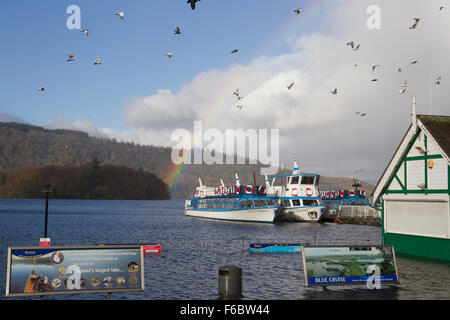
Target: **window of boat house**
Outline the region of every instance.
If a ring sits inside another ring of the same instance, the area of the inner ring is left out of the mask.
[[[271,206],[275,204],[273,199],[267,199],[267,202],[269,206]]]
[[[283,206],[286,207],[290,207],[291,205],[290,204],[290,200],[283,200]]]
[[[263,207],[267,206],[266,201],[263,199],[256,199],[254,200],[253,200],[255,208],[256,207]]]
[[[313,185],[314,183],[314,178],[316,177],[312,176],[302,176],[301,184],[306,184]]]
[[[316,186],[320,185],[319,184],[320,176],[316,176],[315,183]]]
[[[304,199],[303,201],[303,205],[306,206],[313,206],[317,205],[317,201],[316,200]]]
[[[300,200],[298,199],[294,199],[292,200],[293,206],[300,206]]]

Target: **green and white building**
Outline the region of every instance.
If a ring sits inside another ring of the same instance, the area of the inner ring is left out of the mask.
[[[411,255],[450,261],[450,209],[449,205],[450,185],[450,116],[416,115],[414,102],[411,124],[376,186],[373,193],[374,202],[381,197],[383,243],[394,246],[396,252]]]

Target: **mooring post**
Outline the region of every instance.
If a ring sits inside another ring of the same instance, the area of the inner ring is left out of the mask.
[[[227,265],[219,268],[219,279],[218,283],[219,287],[219,299],[242,299],[242,268],[235,266],[231,265]]]
[[[47,234],[48,218],[48,206],[49,192],[50,194],[53,190],[53,188],[50,184],[46,184],[48,185],[45,185],[43,191],[46,195],[45,210],[45,214],[44,233],[44,238],[47,238]]]

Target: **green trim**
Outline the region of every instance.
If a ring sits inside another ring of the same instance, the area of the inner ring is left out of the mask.
[[[407,161],[426,160],[427,159],[439,159],[443,158],[443,156],[439,154],[436,154],[434,155],[419,156],[407,157],[404,159]]]
[[[427,164],[428,152],[425,152],[424,167],[424,177],[425,189],[427,192],[428,186],[428,168]],[[427,143],[427,136],[428,135],[424,134],[424,146],[426,151],[428,146]]]
[[[446,194],[448,193],[448,189],[436,189],[432,190],[391,190],[387,190],[386,189],[385,194],[397,194],[401,193],[408,194],[429,194],[427,193],[434,194]]]
[[[428,237],[420,236],[391,233],[385,233],[383,236],[384,245],[393,245],[396,253],[429,258],[450,261],[450,239]]]

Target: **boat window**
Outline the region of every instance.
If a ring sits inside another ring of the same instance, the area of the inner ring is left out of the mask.
[[[293,206],[300,206],[300,200],[298,199],[294,199],[292,200]]]
[[[320,185],[319,184],[320,176],[316,176],[315,183],[316,186]]]
[[[290,207],[291,205],[290,206],[290,201],[288,200],[283,200],[283,206],[286,207]]]
[[[305,184],[312,185],[314,184],[314,178],[316,177],[312,176],[302,176],[301,184]]]
[[[290,184],[298,184],[299,182],[299,177],[297,176],[293,177],[292,176]]]
[[[254,206],[257,207],[263,207],[267,206],[266,201],[263,199],[256,199],[258,200],[253,200],[254,202]]]
[[[274,204],[274,200],[272,199],[267,199],[267,202],[269,206],[275,205]]]
[[[243,208],[251,208],[252,206],[252,201],[248,199],[244,200],[241,200],[240,203],[240,207]]]
[[[306,206],[315,206],[317,205],[317,201],[316,200],[304,199],[303,201],[303,205]]]

